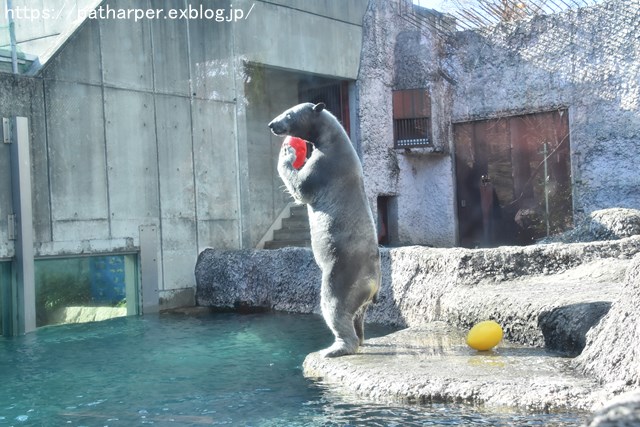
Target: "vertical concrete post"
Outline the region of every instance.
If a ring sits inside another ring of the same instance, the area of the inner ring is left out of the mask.
[[[140,285],[138,281],[138,272],[135,257],[128,255],[124,255],[124,262],[125,286],[127,316],[137,315],[141,313],[140,304]]]
[[[35,289],[33,234],[33,227],[31,187],[31,167],[28,118],[24,117],[16,117],[11,120],[11,145],[10,149],[11,165],[12,201],[15,218],[15,279],[13,296],[14,300],[13,327],[13,334],[20,335],[36,329]]]
[[[157,313],[159,310],[159,293],[158,289],[159,279],[159,271],[158,254],[159,242],[157,225],[143,225],[139,227],[140,255],[141,287],[141,314]]]

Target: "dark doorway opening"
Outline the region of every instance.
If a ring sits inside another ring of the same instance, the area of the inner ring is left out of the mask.
[[[299,102],[310,102],[314,103],[322,102],[326,104],[326,108],[338,119],[346,131],[350,136],[350,124],[349,101],[348,82],[314,76],[309,76],[300,81],[298,90],[299,96]]]
[[[377,214],[376,223],[378,239],[378,244],[385,246],[394,246],[399,244],[398,239],[397,200],[397,196],[393,195],[379,195],[377,198]]]
[[[454,124],[458,218],[460,245],[466,247],[489,247],[508,244],[528,245],[545,236],[561,232],[573,225],[570,165],[570,143],[567,110],[549,112]]]
[[[378,243],[381,245],[389,245],[390,241],[389,234],[389,196],[378,196],[377,201],[377,219],[376,223],[377,225]]]

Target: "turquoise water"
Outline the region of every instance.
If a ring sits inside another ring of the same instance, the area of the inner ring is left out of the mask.
[[[423,406],[394,406],[371,404],[352,397],[337,397],[323,385],[303,378],[301,365],[305,355],[330,344],[333,338],[318,315],[269,314],[219,314],[193,317],[170,315],[122,318],[98,323],[44,328],[26,336],[0,340],[0,425],[31,426],[198,426],[219,425],[242,426],[439,426],[462,425],[493,426],[578,426],[584,419],[572,414],[492,413],[462,406],[437,405]],[[388,328],[368,325],[368,337],[389,333]]]

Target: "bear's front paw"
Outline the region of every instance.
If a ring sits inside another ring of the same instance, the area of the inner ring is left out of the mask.
[[[280,156],[280,162],[281,164],[292,165],[296,158],[296,154],[295,149],[290,146],[286,144],[283,144],[281,149]]]

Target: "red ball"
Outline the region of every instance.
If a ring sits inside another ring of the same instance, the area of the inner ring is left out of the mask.
[[[307,142],[302,139],[297,137],[287,136],[284,141],[282,145],[289,145],[295,150],[296,154],[296,158],[293,164],[293,168],[299,169],[303,166],[306,160],[307,150]]]

